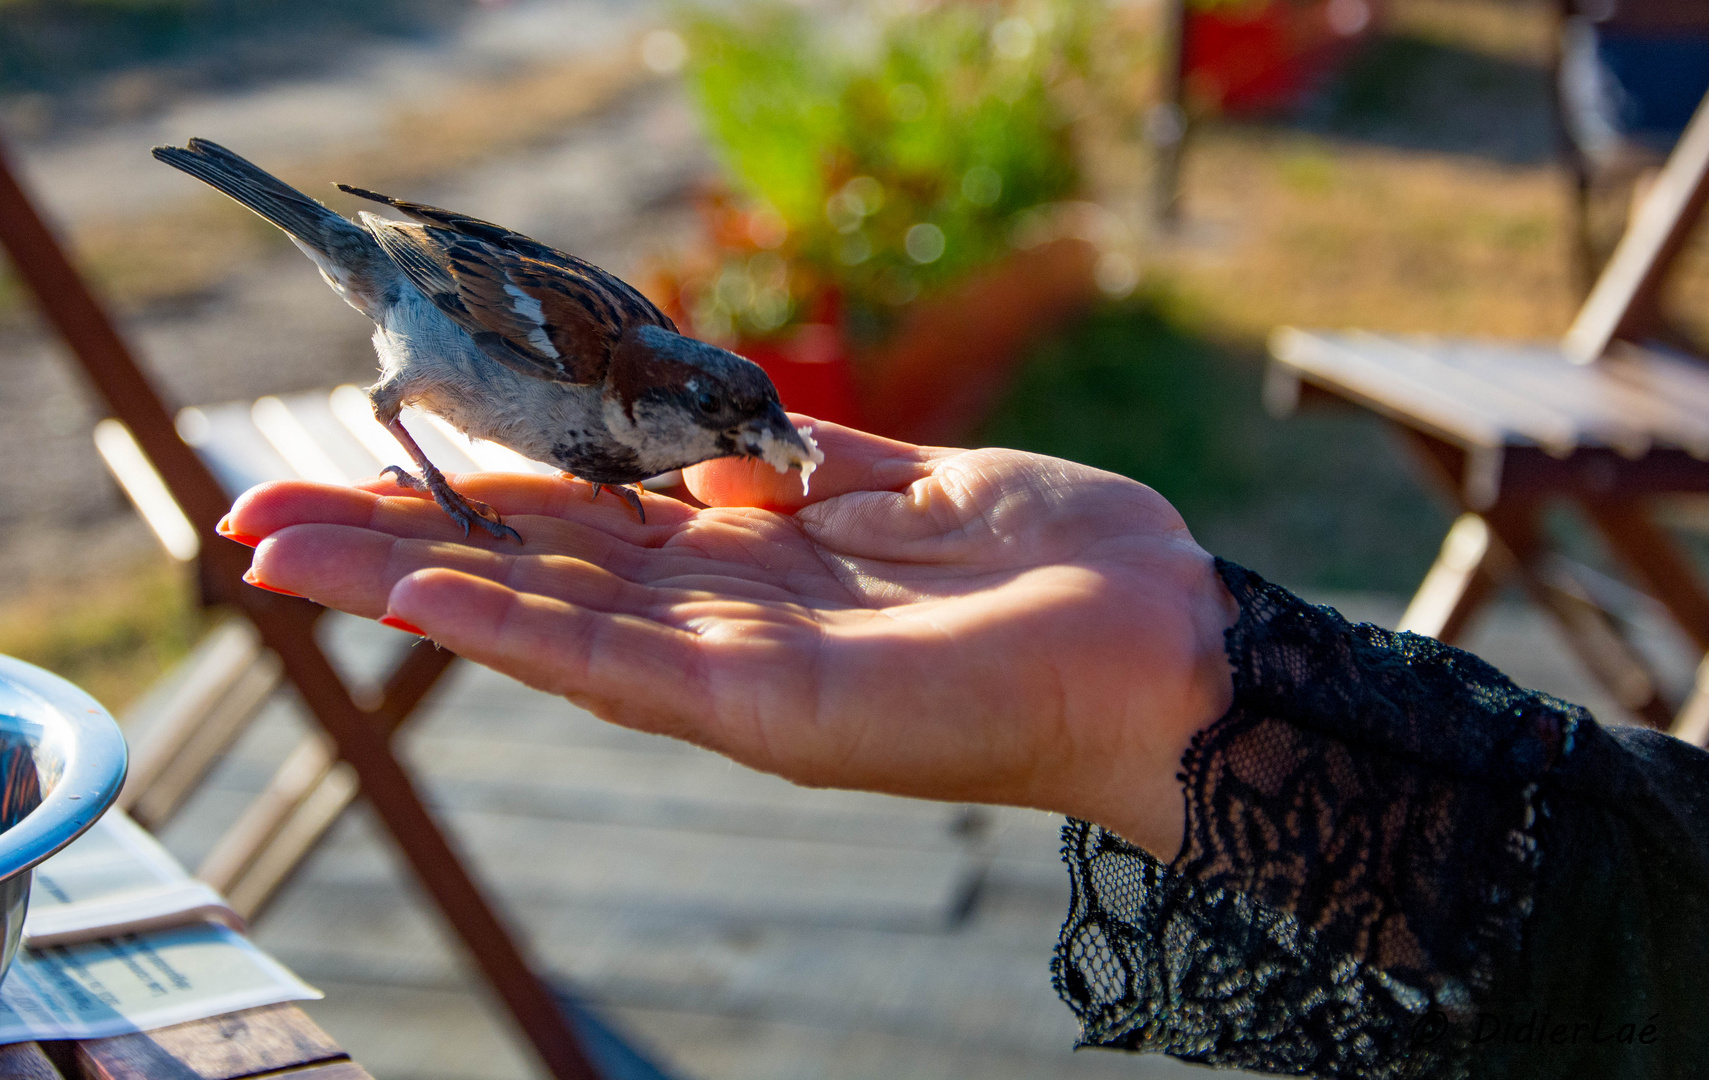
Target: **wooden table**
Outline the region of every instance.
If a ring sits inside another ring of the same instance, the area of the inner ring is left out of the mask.
[[[94,1040],[0,1045],[0,1080],[255,1080],[287,1077],[291,1080],[373,1080],[368,1073],[354,1061],[297,1006],[280,1003],[150,1031]]]

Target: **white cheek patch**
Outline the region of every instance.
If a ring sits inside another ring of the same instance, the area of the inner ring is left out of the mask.
[[[803,426],[795,430],[808,451],[804,456],[800,447],[780,439],[769,431],[762,432],[758,443],[760,459],[780,473],[786,473],[790,467],[799,467],[802,477],[804,496],[807,492],[811,475],[824,460],[824,454],[819,449],[811,433],[811,428]]]
[[[527,341],[539,351],[550,358],[559,359],[560,354],[544,330],[546,321],[540,299],[528,294],[507,281],[504,285],[504,291],[514,299],[513,312],[534,324],[527,334]]]

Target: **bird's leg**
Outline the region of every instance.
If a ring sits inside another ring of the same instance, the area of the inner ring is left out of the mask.
[[[499,514],[487,504],[466,498],[453,489],[443,475],[428,459],[397,417],[384,424],[403,446],[421,472],[419,479],[397,465],[385,467],[380,475],[392,474],[401,486],[430,494],[438,505],[469,535],[473,525],[478,524],[495,538],[509,537],[521,543],[523,538],[514,529],[503,523]]]
[[[608,489],[622,497],[637,514],[640,523],[645,525],[645,513],[640,494],[643,485],[637,484],[630,486],[605,484],[589,481],[591,488],[590,502],[596,500],[601,492]],[[564,472],[565,477],[574,479],[574,473]]]

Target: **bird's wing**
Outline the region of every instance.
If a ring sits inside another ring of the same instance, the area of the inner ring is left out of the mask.
[[[384,251],[437,307],[468,331],[488,356],[521,373],[554,381],[591,384],[605,379],[611,352],[622,333],[633,326],[651,324],[675,331],[672,321],[629,285],[593,265],[493,224],[427,206],[394,200],[357,189],[344,190],[392,205],[422,223],[408,224],[365,214],[361,218]]]

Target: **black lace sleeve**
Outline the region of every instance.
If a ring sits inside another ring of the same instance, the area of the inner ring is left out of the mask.
[[[1083,1045],[1162,1052],[1193,1061],[1323,1077],[1604,1076],[1687,1076],[1709,1049],[1709,855],[1709,755],[1657,733],[1602,729],[1581,709],[1517,686],[1478,658],[1429,639],[1349,623],[1221,560],[1218,569],[1242,610],[1226,639],[1236,687],[1232,709],[1199,736],[1182,762],[1188,820],[1182,853],[1167,867],[1103,828],[1072,820],[1063,834],[1074,894],[1053,967],[1057,988],[1083,1024]]]

